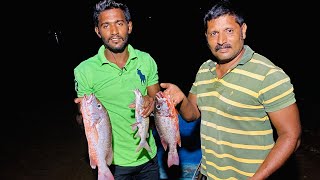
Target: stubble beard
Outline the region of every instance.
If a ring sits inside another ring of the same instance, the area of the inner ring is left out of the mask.
[[[109,42],[109,38],[108,40],[104,39],[103,40],[105,48],[114,53],[122,53],[126,48],[128,44],[129,35],[128,37],[128,35],[124,38],[123,39],[123,43],[122,41],[121,46],[112,46]]]

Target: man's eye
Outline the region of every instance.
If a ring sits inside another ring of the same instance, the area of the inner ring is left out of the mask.
[[[233,33],[233,29],[227,29],[226,31],[229,33]]]
[[[212,32],[208,35],[213,36],[214,36],[218,33],[215,32]]]

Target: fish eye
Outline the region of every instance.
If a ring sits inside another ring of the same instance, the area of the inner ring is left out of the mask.
[[[156,108],[159,109],[160,109],[160,105],[156,105]]]

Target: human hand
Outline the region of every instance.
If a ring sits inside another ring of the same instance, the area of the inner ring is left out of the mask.
[[[81,104],[81,102],[83,98],[81,97],[77,97],[79,98],[75,98],[74,101],[76,104]]]
[[[143,102],[144,100],[143,107],[142,105],[143,110],[141,114],[141,116],[143,116],[145,118],[151,114],[153,112],[154,108],[154,99],[147,95],[145,96],[143,96]],[[129,106],[129,108],[135,108],[135,103],[131,103]]]
[[[144,102],[143,106],[143,110],[141,114],[144,118],[145,118],[151,114],[153,112],[154,108],[154,98],[149,97],[151,96],[145,95],[147,96],[143,96]]]
[[[183,93],[179,87],[174,84],[170,83],[160,83],[160,86],[166,90],[162,91],[166,94],[168,94],[172,100],[175,106],[181,102],[182,102],[184,98],[186,98],[185,94]]]
[[[77,123],[82,126],[83,124],[83,119],[82,114],[80,110],[80,108],[81,102],[83,98],[79,97],[81,98],[75,98],[74,101],[78,106],[78,113],[77,113],[75,118],[76,118]]]

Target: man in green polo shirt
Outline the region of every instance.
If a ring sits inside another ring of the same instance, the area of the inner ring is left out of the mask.
[[[168,83],[160,83],[161,87],[166,88],[165,92],[171,95],[175,103],[180,105],[180,113],[185,120],[190,121],[195,120],[201,117],[200,137],[202,154],[200,179],[238,179],[242,180],[253,179],[267,179],[283,166],[288,159],[299,146],[301,129],[299,113],[295,98],[294,89],[287,74],[268,59],[254,51],[244,43],[247,27],[243,17],[238,10],[226,1],[220,1],[208,11],[204,18],[205,35],[210,49],[217,61],[207,60],[200,67],[196,75],[195,80],[187,97],[176,85]],[[272,124],[277,132],[277,139],[274,141],[274,134]]]
[[[134,111],[130,106],[134,101],[135,97],[134,90],[138,88],[144,97],[145,102],[143,115],[148,117],[154,108],[153,98],[160,89],[158,81],[158,74],[157,65],[153,58],[147,53],[134,48],[128,43],[129,34],[132,32],[132,22],[128,7],[124,4],[116,2],[112,0],[102,0],[96,4],[93,14],[96,34],[102,39],[103,44],[99,49],[97,54],[80,63],[74,70],[75,82],[75,87],[78,97],[74,102],[79,103],[84,95],[92,93],[98,98],[107,110],[109,114],[112,128],[113,157],[113,161],[110,169],[116,179],[125,179],[150,180],[159,179],[159,168],[157,160],[157,148],[151,129],[149,129],[149,135],[147,142],[151,149],[151,152],[143,148],[136,152],[140,139],[134,137],[135,133],[130,126],[136,122]]]

